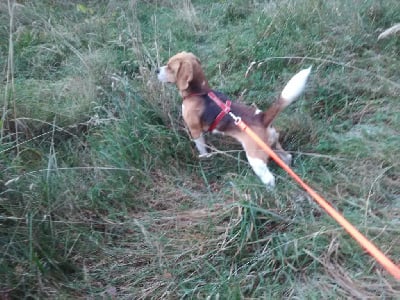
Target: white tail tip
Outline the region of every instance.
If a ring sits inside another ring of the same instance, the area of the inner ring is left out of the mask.
[[[281,94],[281,98],[283,98],[287,104],[288,105],[289,104],[298,98],[303,91],[309,75],[311,71],[312,67],[311,65],[309,68],[305,69],[302,70],[292,77],[286,85]]]

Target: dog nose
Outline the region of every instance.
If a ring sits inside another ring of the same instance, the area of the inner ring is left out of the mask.
[[[160,69],[158,67],[155,71],[156,74],[159,74],[160,73]]]

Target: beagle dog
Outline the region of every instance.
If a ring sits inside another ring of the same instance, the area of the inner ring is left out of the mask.
[[[248,135],[235,125],[234,120],[227,114],[221,115],[221,108],[211,99],[210,92],[230,107],[230,111],[241,118],[261,139],[271,147],[274,151],[286,164],[290,165],[292,157],[289,153],[285,152],[278,140],[280,136],[271,124],[275,118],[282,110],[299,97],[304,88],[312,67],[303,70],[298,73],[287,83],[280,96],[267,111],[263,112],[253,107],[238,103],[231,103],[227,96],[210,88],[201,66],[199,59],[193,53],[181,52],[171,57],[166,65],[158,68],[156,72],[159,81],[167,83],[175,83],[183,100],[182,107],[182,115],[201,157],[205,157],[209,155],[203,133],[209,131],[220,133],[233,137],[241,143],[246,153],[247,159],[255,173],[268,188],[275,187],[275,178],[267,167],[268,156]]]

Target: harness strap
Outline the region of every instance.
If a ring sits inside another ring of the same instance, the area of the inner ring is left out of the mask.
[[[227,99],[226,103],[225,103],[218,98],[212,91],[211,91],[207,93],[207,94],[218,106],[221,110],[221,111],[214,120],[210,126],[208,130],[210,132],[214,130],[222,119],[229,113],[230,113],[231,101]],[[205,95],[205,93],[193,93],[183,97],[184,101],[187,98],[194,96],[201,96]]]
[[[225,103],[218,98],[213,92],[209,92],[207,95],[220,107],[221,111],[217,116],[213,122],[210,126],[208,130],[210,132],[214,130],[222,119],[230,112],[231,102],[230,100],[227,100],[226,103]]]

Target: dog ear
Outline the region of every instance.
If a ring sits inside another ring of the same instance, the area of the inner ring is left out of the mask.
[[[179,90],[184,90],[188,89],[189,85],[193,78],[193,67],[191,62],[187,61],[183,61],[180,65],[177,74],[177,85]]]

